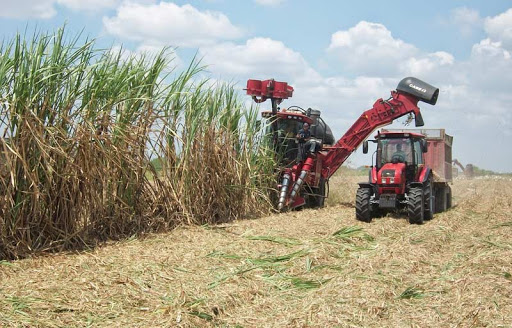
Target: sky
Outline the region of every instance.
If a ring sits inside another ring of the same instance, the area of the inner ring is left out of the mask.
[[[293,97],[282,103],[284,107],[294,105],[321,110],[323,119],[331,126],[336,138],[340,138],[363,112],[379,98],[387,98],[403,77],[413,76],[441,89],[436,106],[419,103],[425,123],[424,128],[444,128],[448,134],[454,136],[453,157],[465,165],[470,163],[482,168],[499,172],[512,172],[512,78],[512,1],[461,1],[457,0],[403,1],[223,0],[167,1],[147,0],[0,0],[0,39],[11,39],[17,32],[30,34],[35,30],[51,31],[66,24],[68,33],[81,33],[98,40],[98,45],[121,46],[131,52],[154,52],[166,46],[176,48],[173,62],[178,68],[186,66],[194,55],[198,55],[212,80],[233,82],[242,95],[247,79],[273,79],[287,82],[295,88]],[[350,166],[369,165],[372,157],[358,149],[349,159]],[[405,119],[400,119],[388,128],[414,128],[414,124],[404,127]]]

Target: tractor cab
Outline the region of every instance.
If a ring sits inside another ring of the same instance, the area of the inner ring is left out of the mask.
[[[427,151],[427,146],[425,138],[422,134],[415,133],[387,132],[385,133],[378,133],[372,141],[377,143],[376,162],[371,171],[371,182],[385,188],[393,186],[400,190],[394,190],[393,193],[404,194],[407,183],[417,181],[424,165],[424,158],[423,154]],[[367,153],[368,149],[368,145],[366,141],[363,145],[363,152]]]
[[[405,178],[405,181],[417,181],[418,175],[424,165],[423,148],[426,152],[426,144],[424,135],[412,133],[388,133],[377,135],[377,154],[376,169],[378,172],[378,184],[384,184],[383,175],[385,171],[389,174],[389,170],[393,170],[400,171]]]

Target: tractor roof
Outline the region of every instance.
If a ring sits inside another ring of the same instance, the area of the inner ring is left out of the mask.
[[[422,134],[413,132],[401,131],[392,131],[394,132],[388,131],[384,131],[380,133],[379,133],[374,137],[377,138],[411,138],[409,137],[418,138],[424,138],[426,137]]]

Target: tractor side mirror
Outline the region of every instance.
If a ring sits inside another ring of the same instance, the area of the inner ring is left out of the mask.
[[[366,139],[363,143],[363,153],[366,154],[368,153],[368,142]]]
[[[428,144],[427,140],[423,139],[421,141],[421,148],[423,153],[424,153],[428,152]]]

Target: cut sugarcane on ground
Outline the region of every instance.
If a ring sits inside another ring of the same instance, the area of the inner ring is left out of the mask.
[[[112,243],[89,251],[42,256],[0,264],[0,325],[8,327],[114,326],[157,327],[418,327],[510,327],[512,323],[512,204],[511,177],[489,177],[470,180],[456,179],[453,185],[454,207],[422,225],[410,225],[405,215],[389,215],[364,224],[355,220],[353,202],[358,181],[366,177],[340,174],[331,180],[328,206],[323,209],[289,212],[251,220],[239,220],[228,224],[179,227],[172,232]]]

